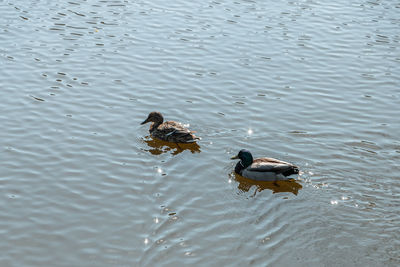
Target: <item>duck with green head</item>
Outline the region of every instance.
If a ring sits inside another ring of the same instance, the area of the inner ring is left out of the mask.
[[[246,178],[258,181],[273,181],[288,180],[290,175],[299,173],[298,167],[290,163],[279,160],[272,158],[259,158],[253,159],[251,152],[245,149],[241,149],[237,155],[230,159],[240,159],[240,161],[236,164],[234,172]]]
[[[195,136],[193,131],[191,131],[178,122],[172,121],[168,121],[164,122],[164,118],[160,112],[151,112],[148,116],[146,120],[141,123],[142,125],[149,122],[153,122],[151,123],[149,131],[152,137],[165,141],[169,142],[178,143],[191,143],[195,142],[201,138]]]

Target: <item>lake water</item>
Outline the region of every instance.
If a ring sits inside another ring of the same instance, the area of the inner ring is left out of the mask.
[[[216,266],[399,266],[400,262],[400,5],[395,1],[363,0],[313,1],[262,1],[252,0],[176,1],[153,0],[111,1],[25,1],[0,0],[0,119],[2,129],[0,133],[0,266]],[[255,157],[268,156],[295,163],[302,170],[296,181],[274,185],[270,183],[253,183],[231,173],[236,162],[228,159],[243,148],[249,149]],[[167,145],[150,139],[147,125],[139,125],[153,109],[162,112],[166,120],[176,120],[188,125],[202,138],[197,147]]]

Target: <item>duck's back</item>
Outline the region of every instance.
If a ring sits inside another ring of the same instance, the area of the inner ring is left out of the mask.
[[[172,142],[188,143],[193,142],[198,138],[194,136],[190,130],[184,127],[181,123],[173,121],[166,121],[157,127],[151,134],[155,137],[165,141]]]
[[[290,163],[272,158],[258,158],[253,161],[253,163],[245,170],[247,170],[251,172],[268,172],[281,173],[286,176],[298,173],[298,167]]]

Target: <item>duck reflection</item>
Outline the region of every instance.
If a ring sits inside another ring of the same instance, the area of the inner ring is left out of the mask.
[[[258,191],[260,192],[266,189],[270,190],[274,193],[286,192],[290,192],[297,196],[299,190],[302,188],[302,185],[297,182],[293,179],[282,181],[271,182],[269,181],[257,181],[249,179],[235,173],[233,173],[235,179],[239,184],[238,189],[244,192],[248,192],[255,185],[254,197]]]
[[[184,152],[182,151],[188,150],[192,153],[197,153],[201,152],[200,147],[197,143],[176,143],[164,141],[154,138],[154,139],[147,135],[144,141],[150,148],[151,149],[145,149],[145,151],[147,151],[154,155],[159,155],[163,153],[171,152],[172,155],[179,155],[177,154]]]

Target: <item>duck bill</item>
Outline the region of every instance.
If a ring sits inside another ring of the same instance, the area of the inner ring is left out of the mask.
[[[232,160],[239,159],[238,155],[235,156],[230,158]]]
[[[147,119],[140,124],[142,125],[148,122],[148,119]]]

